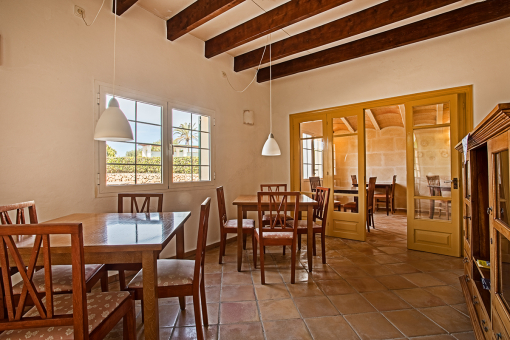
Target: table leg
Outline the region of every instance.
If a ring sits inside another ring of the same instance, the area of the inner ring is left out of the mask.
[[[241,272],[242,263],[243,241],[242,221],[243,217],[243,210],[242,205],[238,205],[237,220],[237,228],[238,226],[237,233],[237,268],[238,272]]]
[[[308,268],[310,273],[312,272],[313,264],[313,240],[314,236],[313,231],[313,206],[309,204],[307,212],[307,248]]]
[[[144,319],[144,329],[145,339],[150,340],[159,340],[159,318],[158,303],[157,280],[157,261],[158,253],[151,251],[144,251],[142,254],[143,282],[143,297]]]
[[[179,259],[183,259],[185,255],[184,242],[184,226],[177,230],[176,237],[176,258]],[[180,296],[178,297],[181,308],[181,309],[185,308],[186,303],[185,298],[184,296]]]
[[[385,189],[386,197],[386,208],[387,216],[389,216],[389,186],[386,186],[386,191]]]

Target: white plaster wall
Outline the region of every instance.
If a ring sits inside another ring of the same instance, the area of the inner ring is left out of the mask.
[[[0,205],[35,199],[40,222],[75,212],[116,212],[116,197],[95,198],[94,138],[94,81],[113,82],[113,15],[111,11],[111,1],[107,1],[95,24],[88,28],[73,12],[73,5],[77,4],[85,9],[89,23],[101,5],[101,0],[0,0],[0,7],[0,176]],[[251,80],[253,73],[233,74],[233,59],[226,55],[209,60],[203,57],[204,43],[188,34],[174,42],[167,41],[165,22],[136,5],[117,20],[117,85],[159,97],[216,111],[216,178],[214,185],[224,185],[230,218],[235,218],[235,211],[230,202],[239,194],[255,193],[261,182],[272,181],[274,159],[261,157],[261,150],[269,130],[268,107],[268,84],[255,84],[243,94],[233,92],[221,75],[221,70],[227,71],[233,83],[241,88]],[[198,224],[199,204],[207,197],[213,197],[208,242],[219,242],[219,229],[215,188],[182,192],[166,192],[164,198],[164,211],[192,210],[192,217],[187,224],[186,251],[195,249]],[[242,125],[242,112],[247,109],[255,111],[255,126]],[[173,255],[173,243],[162,255]]]
[[[405,95],[465,85],[474,85],[474,126],[482,120],[498,102],[510,102],[510,18],[426,41],[330,66],[279,79],[273,82],[273,98],[275,118],[275,136],[280,143],[283,155],[289,155],[289,132],[288,115],[313,110]],[[277,180],[286,181],[290,179],[290,158],[285,156],[279,160],[282,167],[288,170],[275,175]]]

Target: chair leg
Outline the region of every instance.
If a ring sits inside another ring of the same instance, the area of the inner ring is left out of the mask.
[[[286,246],[283,246],[283,254],[285,257]]]
[[[297,235],[298,241],[298,249],[301,250],[301,234],[299,234]]]
[[[222,264],[222,257],[224,256],[225,250],[225,241],[223,235],[221,235],[220,238],[220,243],[219,260],[219,264]]]
[[[244,234],[243,232],[243,250],[246,250],[246,246],[247,234]]]
[[[292,253],[291,254],[291,284],[294,284],[295,282],[295,271],[296,253],[296,241],[294,238],[292,244],[291,249]]]
[[[142,323],[144,323],[144,302],[145,301],[141,300],[141,311]]]
[[[186,298],[185,296],[180,296],[178,297],[180,308],[181,310],[185,310],[186,304],[185,302]]]
[[[105,274],[101,277],[100,282],[101,280],[101,288],[102,292],[108,292],[108,271],[105,271]]]
[[[325,234],[323,231],[321,234],[321,239],[322,263],[325,264],[326,264],[326,251],[325,238]]]
[[[311,234],[313,235],[313,256],[316,256],[316,241],[315,234]]]
[[[196,331],[198,340],[203,340],[204,338],[202,326],[201,310],[200,303],[199,293],[199,289],[197,286],[197,289],[194,289],[193,294],[193,304],[195,319]],[[206,308],[207,306],[203,307]]]
[[[201,304],[203,323],[206,326],[208,326],[208,322],[207,303],[206,298],[205,285],[204,274],[202,271],[202,277],[200,286]]]
[[[256,269],[257,265],[257,240],[254,233],[253,238],[253,257],[254,269]]]
[[[119,270],[119,277],[120,289],[121,291],[126,290],[127,286],[126,288],[125,271],[123,270]]]
[[[223,236],[223,245],[224,243],[223,252],[223,256],[225,256],[226,248],[227,236],[226,232]]]
[[[263,254],[265,254],[266,253],[266,249],[264,245],[263,250]]]
[[[123,339],[126,340],[135,340],[136,338],[136,323],[135,308],[135,304],[134,300],[130,303],[132,303],[132,309],[124,315],[123,320]]]
[[[263,246],[263,242],[262,237],[259,241],[260,245],[260,259],[261,277],[261,284],[265,284],[265,278],[264,263],[264,259],[265,247]]]
[[[375,229],[375,225],[374,214],[372,211],[371,215],[372,221],[372,225],[373,229]]]

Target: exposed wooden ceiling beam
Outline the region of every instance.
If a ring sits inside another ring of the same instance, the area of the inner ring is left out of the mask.
[[[113,0],[113,4],[112,9],[113,13],[115,13],[119,16],[123,14],[137,2],[137,0]],[[116,2],[118,7],[116,11],[115,6]]]
[[[272,66],[272,77],[275,79],[357,58],[407,45],[452,33],[502,19],[510,17],[510,0],[491,0],[483,2],[476,3],[439,15],[371,36],[315,53]],[[257,82],[264,82],[269,80],[269,67],[259,70],[257,77]]]
[[[352,126],[345,117],[342,117],[341,120],[345,125],[350,133],[354,133],[356,132],[353,128]]]
[[[352,0],[292,0],[229,30],[205,42],[205,57],[210,58],[251,41],[269,34],[285,27],[323,12],[348,2]]]
[[[370,109],[366,109],[365,112],[367,116],[368,116],[376,130],[378,131],[382,130],[381,129],[378,123],[371,110]]]
[[[277,60],[298,53],[322,46],[337,41],[393,23],[460,1],[461,0],[389,0],[380,4],[310,30],[279,41],[272,44],[272,60]],[[234,70],[237,72],[258,66],[263,55],[262,63],[269,63],[269,53],[264,53],[264,47],[234,57]]]
[[[172,41],[191,31],[232,8],[245,1],[246,0],[198,0],[168,20],[167,21],[167,39]]]

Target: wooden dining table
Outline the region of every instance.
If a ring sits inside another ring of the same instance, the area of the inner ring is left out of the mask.
[[[386,200],[386,209],[387,215],[389,215],[389,211],[390,203],[389,199],[392,183],[376,183],[375,188],[378,189],[383,189],[385,190]],[[335,186],[334,189],[334,193],[359,194],[358,193],[358,184],[353,184],[352,187],[343,187]],[[357,202],[357,196],[353,199]],[[367,185],[368,187],[368,182]]]
[[[242,261],[243,239],[242,220],[246,218],[248,211],[258,211],[258,200],[257,195],[240,195],[233,201],[233,205],[237,207],[237,224],[238,228],[237,243],[237,269],[239,273],[241,271]],[[318,202],[307,196],[302,194],[299,200],[299,211],[307,211],[307,225],[308,229],[307,236],[307,256],[309,272],[312,272],[313,256],[313,208],[318,205]],[[290,209],[294,209],[294,200],[289,197],[288,205]],[[262,210],[269,210],[269,202],[262,204]],[[261,250],[261,256],[263,256],[263,252]]]
[[[84,250],[85,264],[142,264],[143,270],[144,325],[145,339],[159,339],[159,322],[157,281],[157,260],[160,253],[175,235],[176,239],[176,258],[184,258],[184,226],[191,214],[190,212],[164,212],[162,213],[82,213],[72,214],[45,222],[46,223],[82,223],[83,227]],[[63,235],[54,235],[50,237],[52,265],[71,264],[70,249],[70,238]],[[34,236],[20,238],[16,244],[24,261],[28,263],[34,241]],[[42,255],[38,260],[42,264]]]

